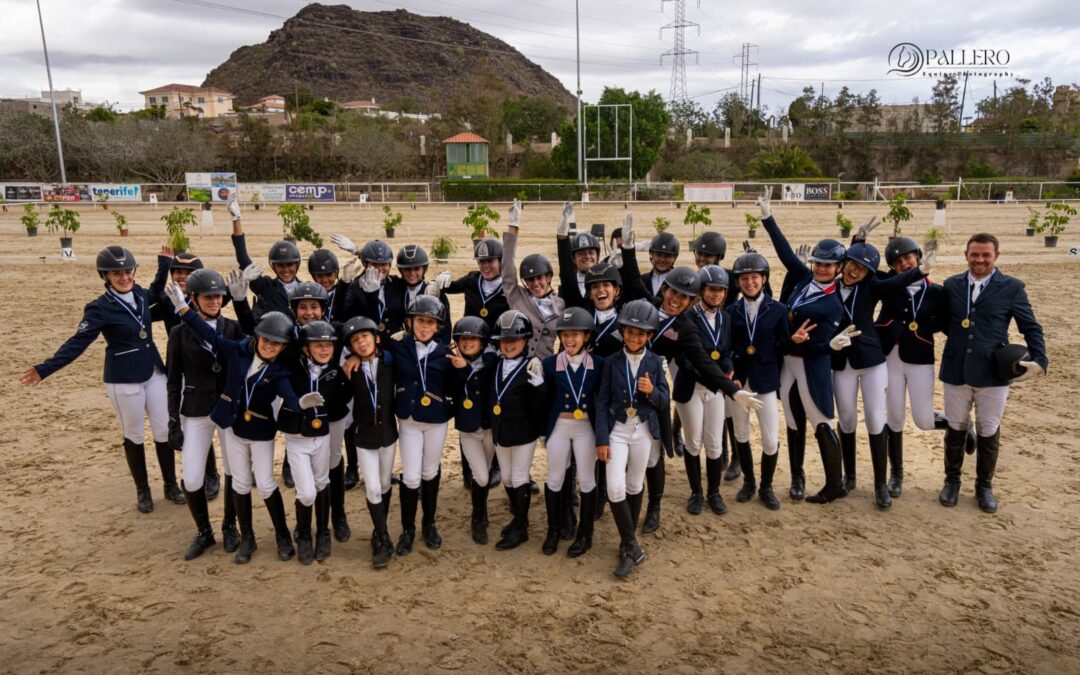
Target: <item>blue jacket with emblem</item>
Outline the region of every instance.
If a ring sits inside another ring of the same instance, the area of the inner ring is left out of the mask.
[[[447,356],[451,353],[448,347],[436,339],[428,343],[432,347],[425,359],[418,361],[415,337],[408,335],[401,340],[386,339],[381,344],[382,350],[391,354],[394,371],[395,393],[395,413],[399,419],[412,419],[417,422],[438,424],[447,422],[454,414],[451,398],[453,368]],[[421,401],[425,395],[431,399],[430,405],[424,406]]]
[[[542,362],[548,397],[546,407],[548,411],[544,436],[550,436],[561,414],[572,415],[576,408],[583,411],[594,428],[596,423],[595,391],[599,385],[604,361],[602,357],[586,353],[576,372],[571,368],[569,359],[564,351],[544,358]]]
[[[654,387],[652,393],[647,396],[639,391],[632,396],[627,381],[628,359],[625,352],[619,352],[606,359],[603,365],[601,381],[595,395],[596,419],[596,445],[609,445],[611,432],[617,422],[627,423],[626,408],[635,407],[637,414],[648,426],[652,437],[661,441],[662,446],[666,449],[671,447],[671,439],[666,427],[661,425],[662,418],[670,419],[670,396],[662,358],[646,348],[637,372],[631,375],[633,382],[648,373]]]

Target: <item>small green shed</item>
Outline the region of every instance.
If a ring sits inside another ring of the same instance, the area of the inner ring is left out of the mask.
[[[447,154],[447,176],[454,178],[485,178],[489,177],[488,162],[488,151],[489,141],[478,135],[470,132],[463,132],[443,141]]]

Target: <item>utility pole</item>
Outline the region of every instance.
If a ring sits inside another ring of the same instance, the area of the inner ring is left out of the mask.
[[[685,48],[685,29],[689,27],[696,27],[700,37],[700,24],[685,20],[685,0],[661,0],[661,7],[662,11],[667,2],[675,2],[675,17],[671,22],[661,27],[660,34],[662,39],[664,29],[672,29],[674,34],[674,47],[661,55],[661,65],[665,56],[672,56],[672,69],[669,102],[681,102],[687,99],[685,63],[685,56],[693,53],[696,61],[698,57],[698,51]],[[698,0],[698,6],[700,9],[700,0]]]
[[[582,92],[581,83],[580,50],[580,31],[579,0],[575,0],[576,53],[577,82],[576,101],[577,143],[577,182],[583,183],[583,162],[582,158],[584,146],[581,96]]]
[[[965,71],[965,76],[961,100],[958,117],[957,119],[960,130],[963,131],[963,115],[966,99],[966,92],[969,74]]]
[[[749,108],[752,104],[752,100],[749,95],[750,87],[750,81],[749,70],[751,66],[756,66],[758,65],[750,60],[750,54],[753,49],[757,49],[757,45],[749,43],[743,43],[740,54],[733,56],[733,61],[740,66],[740,82],[738,90],[738,95],[741,101]]]
[[[761,108],[761,104],[760,100],[761,96],[761,75],[759,71],[757,81],[757,93],[756,110],[760,112]]]
[[[51,75],[51,69],[48,54],[42,14],[40,4],[40,0],[36,0],[45,61],[46,65],[54,127],[61,180],[63,184],[67,184],[65,164],[63,154],[59,119],[53,82]]]

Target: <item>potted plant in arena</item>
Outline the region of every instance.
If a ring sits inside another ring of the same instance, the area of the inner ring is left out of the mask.
[[[853,226],[852,221],[841,212],[836,212],[836,223],[839,229],[840,236],[845,240],[849,237]]]
[[[760,225],[760,221],[759,217],[751,213],[745,213],[745,219],[748,230],[748,238],[756,238],[756,232]]]
[[[893,238],[901,236],[902,233],[900,224],[912,219],[913,215],[906,205],[906,195],[899,191],[888,203],[889,210],[884,219],[889,222],[893,223]]]
[[[190,241],[186,234],[186,227],[191,226],[197,226],[197,221],[193,209],[174,206],[172,210],[160,219],[165,222],[169,240],[169,246],[177,253],[187,251]]]
[[[50,233],[61,233],[60,240],[62,249],[70,249],[72,246],[72,235],[79,229],[80,225],[79,216],[77,212],[71,209],[62,208],[55,203],[51,208],[46,223],[46,227]]]
[[[102,192],[96,196],[97,200],[101,203],[103,210],[108,210],[108,206],[109,194],[106,192]]]
[[[27,202],[24,206],[24,214],[19,218],[24,226],[29,237],[36,237],[40,221],[40,217],[33,204]]]
[[[652,223],[657,233],[661,233],[669,229],[670,225],[670,221],[668,218],[661,216],[657,216]]]
[[[467,215],[463,219],[462,223],[470,228],[470,238],[475,242],[487,237],[499,238],[499,234],[490,223],[500,221],[500,215],[485,203],[469,206]]]
[[[432,241],[431,248],[432,255],[437,263],[444,263],[448,262],[449,256],[457,250],[457,246],[449,237],[443,236],[439,236]]]
[[[384,214],[383,221],[384,230],[387,238],[394,238],[396,227],[400,226],[403,220],[403,214],[400,212],[394,213],[392,209],[388,204],[383,204],[382,209]]]
[[[692,236],[696,238],[696,226],[699,224],[707,227],[712,224],[710,208],[707,206],[690,203],[687,208],[684,218],[684,224],[692,226]]]
[[[118,230],[121,237],[127,237],[129,233],[127,225],[127,219],[121,212],[113,212],[113,216],[116,223],[117,230]]]
[[[1048,203],[1043,218],[1043,230],[1049,234],[1044,235],[1044,247],[1056,247],[1059,235],[1065,231],[1067,223],[1077,214],[1077,209],[1063,202],[1057,203]]]
[[[250,202],[254,206],[254,210],[259,211],[261,208],[261,201],[258,193],[252,195]]]
[[[283,235],[286,240],[295,241],[306,241],[311,243],[317,248],[322,248],[324,239],[310,227],[310,217],[305,211],[304,206],[297,204],[285,204],[279,207],[278,214],[282,219]]]
[[[1040,223],[1041,215],[1039,211],[1031,207],[1027,207],[1029,214],[1029,218],[1026,229],[1026,236],[1031,237],[1035,236],[1036,232],[1040,230]]]

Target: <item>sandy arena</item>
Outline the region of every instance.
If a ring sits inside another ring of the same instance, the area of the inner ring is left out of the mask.
[[[987,229],[1002,238],[1001,270],[1024,280],[1047,339],[1050,377],[1013,387],[1003,426],[1002,453],[994,486],[1002,505],[996,516],[980,513],[973,497],[974,457],[966,458],[960,506],[946,510],[936,502],[943,479],[941,434],[907,427],[905,492],[886,513],[875,509],[865,428],[859,428],[859,485],[853,495],[826,508],[788,500],[787,448],[782,445],[776,484],[782,510],[770,513],[759,501],[735,504],[736,483],[724,483],[727,516],[686,514],[688,490],[681,460],[670,461],[661,530],[641,539],[648,558],[626,583],[612,577],[618,537],[608,511],[597,525],[593,550],[578,560],[542,555],[543,501],[533,498],[530,542],[511,553],[473,544],[468,533],[469,499],[461,485],[456,432],[446,441],[439,518],[444,547],[433,553],[420,544],[379,572],[370,568],[369,525],[362,487],[346,495],[353,537],[326,562],[308,567],[276,560],[270,521],[257,498],[254,521],[261,548],[250,565],[238,567],[220,546],[192,563],[181,559],[195,529],[187,508],[164,501],[153,451],[147,452],[156,510],[140,516],[123,456],[119,426],[102,386],[103,339],[79,360],[31,391],[17,383],[22,371],[50,355],[76,329],[83,305],[102,291],[93,256],[104,245],[122,242],[141,262],[136,282],[148,286],[165,232],[159,219],[166,208],[116,205],[131,221],[131,237],[120,240],[109,212],[81,207],[83,227],[75,236],[76,263],[61,263],[56,235],[25,236],[15,207],[0,215],[0,322],[7,336],[0,350],[0,424],[5,430],[0,565],[0,672],[419,672],[566,671],[903,672],[1080,673],[1080,519],[1080,477],[1074,461],[1080,449],[1073,403],[1080,380],[1080,318],[1071,314],[1080,295],[1079,264],[1064,254],[1079,238],[1067,232],[1056,250],[1023,235],[1027,212],[1022,206],[950,205],[951,232],[934,279],[963,271],[962,247],[970,233]],[[426,247],[438,233],[468,244],[463,205],[420,206],[406,214],[393,244],[418,243]],[[341,231],[358,243],[382,234],[378,206],[319,206],[312,213],[312,226],[324,236]],[[776,218],[795,245],[837,235],[833,207],[775,205]],[[528,204],[522,216],[523,249],[553,256],[557,204]],[[193,233],[192,250],[221,272],[234,267],[226,211],[217,206],[214,233]],[[260,259],[281,230],[274,210],[246,208],[244,221],[253,258]],[[729,239],[728,265],[745,237],[744,206],[713,206],[714,227]],[[655,215],[669,216],[685,249],[691,237],[676,207],[632,204],[639,233],[649,232]],[[578,208],[578,223],[618,226],[627,210],[619,203]],[[932,204],[917,204],[904,232],[921,238],[932,219]],[[824,480],[812,438],[807,451],[808,489],[815,492]],[[490,494],[493,533],[510,518],[500,488]],[[849,205],[844,211],[857,223],[887,210],[879,205]],[[459,251],[449,265],[456,275],[472,267],[467,251]],[[759,230],[758,249],[779,267],[765,233]],[[396,493],[389,524],[395,540],[401,528]],[[532,476],[542,481],[546,456],[539,449]],[[221,520],[222,498],[210,503],[215,530]],[[167,339],[158,323],[153,334],[163,355]],[[874,233],[878,246],[885,242],[887,224]],[[283,491],[292,525],[292,490]]]

